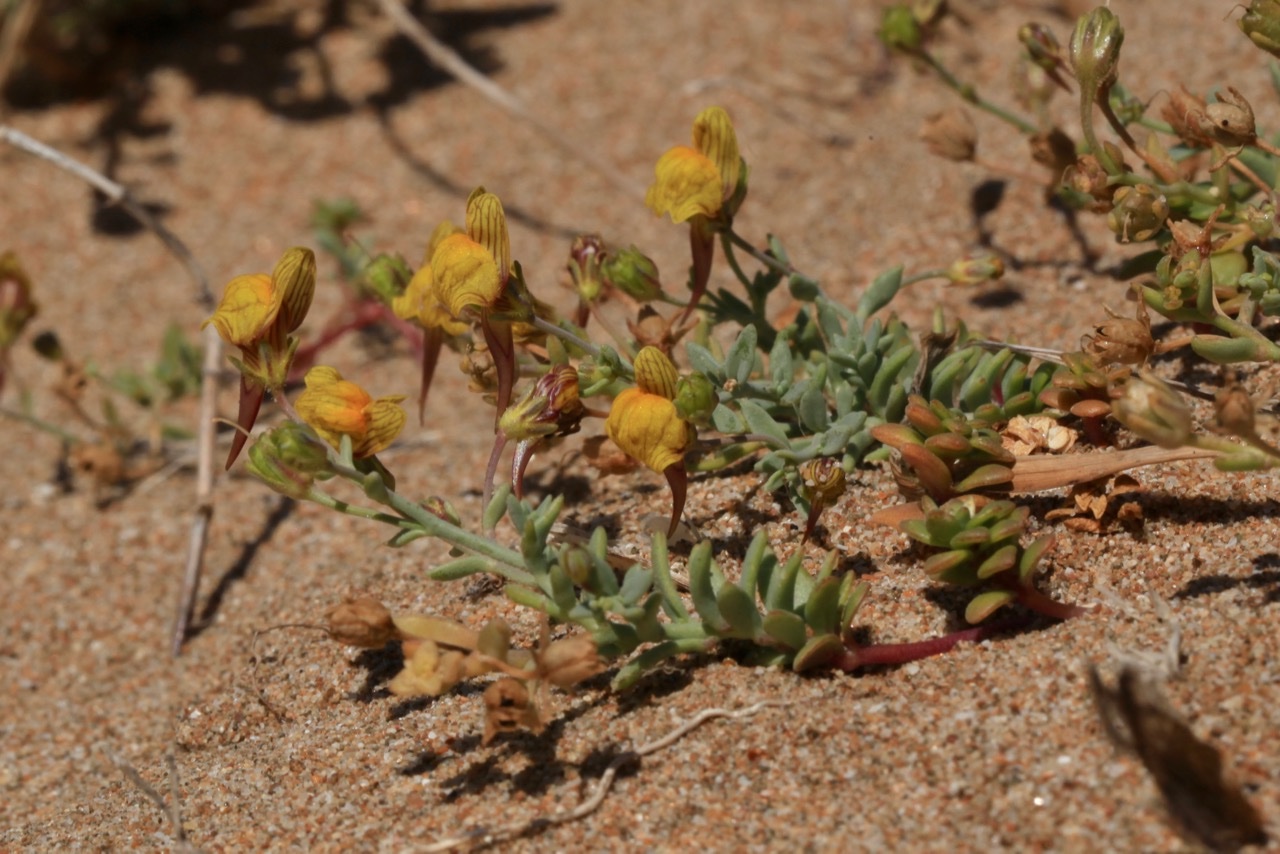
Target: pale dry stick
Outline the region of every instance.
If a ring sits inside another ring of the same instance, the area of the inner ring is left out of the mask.
[[[195,516],[193,520],[178,609],[171,637],[171,652],[175,656],[179,653],[186,634],[199,583],[213,508],[212,497],[214,478],[213,462],[216,426],[214,420],[222,345],[215,329],[210,325],[204,332],[204,357],[202,367],[201,399],[197,446],[198,455]],[[208,311],[212,312],[216,303],[204,270],[184,243],[131,196],[127,189],[88,166],[9,126],[0,124],[0,140],[28,153],[46,160],[81,179],[121,206],[147,228],[152,231],[188,271],[197,284],[199,303]]]
[[[633,197],[643,196],[644,188],[627,179],[618,168],[588,149],[578,146],[554,126],[541,118],[523,102],[467,63],[458,53],[437,39],[411,14],[399,0],[376,0],[384,13],[402,34],[407,38],[433,63],[464,84],[516,117],[528,123],[553,143],[574,158],[586,164],[622,192]]]
[[[197,850],[187,839],[181,816],[180,795],[176,761],[172,751],[166,753],[166,762],[170,792],[171,803],[167,803],[162,795],[141,776],[134,766],[122,757],[109,750],[107,755],[130,783],[134,786],[167,817],[172,828],[176,850],[193,851]]]
[[[461,835],[440,840],[422,849],[427,852],[438,852],[454,850],[468,844],[482,846],[517,837],[536,829],[550,827],[584,818],[600,807],[607,795],[619,770],[629,763],[667,748],[707,721],[718,718],[740,719],[752,716],[766,708],[791,705],[786,701],[764,700],[737,710],[718,708],[704,710],[665,736],[614,758],[606,768],[590,797],[572,809],[491,830],[480,829]]]

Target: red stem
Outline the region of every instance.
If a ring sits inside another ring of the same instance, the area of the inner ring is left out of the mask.
[[[832,663],[835,668],[848,672],[864,667],[886,665],[900,665],[948,652],[960,643],[981,641],[998,634],[1022,628],[1028,623],[1028,618],[1020,617],[957,631],[923,641],[899,643],[889,643],[847,647]]]

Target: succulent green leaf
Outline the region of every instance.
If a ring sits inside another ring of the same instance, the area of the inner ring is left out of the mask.
[[[491,570],[490,560],[474,555],[468,555],[440,565],[428,572],[428,577],[435,581],[452,581]]]
[[[815,635],[835,633],[839,630],[841,579],[829,575],[819,582],[810,594],[805,606],[805,621]]]
[[[793,650],[798,650],[805,646],[808,640],[806,625],[803,617],[793,612],[784,610],[771,610],[764,617],[762,627],[765,634]]]
[[[766,436],[780,448],[790,448],[791,444],[783,427],[770,416],[763,406],[752,399],[741,400],[739,405],[751,432]]]
[[[975,625],[982,622],[998,609],[1012,602],[1017,598],[1014,592],[1002,590],[984,592],[976,596],[970,601],[965,610],[965,618],[968,623]]]
[[[792,664],[793,669],[798,673],[802,673],[828,665],[844,650],[844,645],[838,637],[832,634],[817,635],[810,639],[795,657]]]
[[[730,629],[725,635],[732,637],[751,640],[757,637],[762,625],[762,618],[756,607],[753,596],[735,584],[726,584],[721,587],[716,596],[716,603],[722,617]]]
[[[633,564],[627,571],[623,579],[618,595],[621,600],[628,604],[635,604],[652,589],[653,571],[645,568],[638,564]]]
[[[724,625],[724,621],[720,613],[713,587],[711,567],[711,542],[703,541],[694,546],[689,557],[687,568],[691,596],[696,612],[703,622],[718,632]]]
[[[992,552],[978,567],[975,574],[978,579],[987,579],[997,574],[1014,568],[1018,561],[1018,550],[1015,544],[1010,543]]]
[[[1051,550],[1055,543],[1055,536],[1050,534],[1038,538],[1026,547],[1019,562],[1019,577],[1022,584],[1029,584],[1031,579],[1040,560]]]

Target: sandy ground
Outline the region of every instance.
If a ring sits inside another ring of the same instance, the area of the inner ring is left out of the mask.
[[[112,763],[119,756],[167,796],[166,754],[175,756],[184,827],[191,843],[212,850],[417,850],[444,836],[547,815],[579,804],[616,754],[658,738],[703,709],[785,700],[745,720],[712,722],[624,771],[598,812],[517,843],[532,849],[1174,850],[1180,847],[1147,772],[1108,743],[1087,692],[1086,670],[1124,650],[1161,654],[1175,628],[1181,632],[1181,670],[1164,691],[1197,733],[1222,748],[1225,763],[1280,839],[1280,512],[1271,475],[1226,476],[1186,463],[1142,474],[1146,537],[1064,531],[1041,586],[1056,598],[1100,606],[1087,617],[992,640],[896,670],[806,678],[714,658],[687,661],[618,696],[601,679],[560,702],[548,733],[481,744],[479,689],[407,704],[381,690],[388,659],[343,648],[306,629],[252,636],[272,624],[314,621],[349,590],[371,591],[395,610],[438,613],[476,625],[506,615],[528,643],[535,621],[484,586],[431,584],[422,575],[445,551],[425,541],[392,551],[369,524],[286,503],[237,473],[221,481],[195,635],[176,662],[166,652],[195,488],[186,470],[97,510],[90,491],[53,488],[59,442],[34,428],[3,421],[0,559],[6,593],[0,650],[0,850],[173,848],[170,823]],[[687,139],[692,116],[712,102],[732,112],[753,177],[739,226],[746,235],[780,234],[797,264],[851,301],[880,269],[941,267],[987,238],[1018,261],[994,296],[921,285],[895,305],[916,326],[940,303],[975,328],[1048,346],[1074,346],[1105,303],[1122,306],[1125,285],[1081,266],[1081,252],[1034,183],[1010,181],[998,208],[976,222],[969,199],[990,172],[929,158],[915,136],[922,118],[952,101],[936,84],[887,57],[874,38],[878,9],[866,2],[565,2],[500,6],[481,1],[432,3],[441,31],[498,81],[641,189],[627,196],[464,87],[446,83],[364,8],[329,28],[316,8],[290,24],[283,12],[239,16],[231,25],[149,46],[130,102],[85,99],[10,114],[11,124],[128,182],[193,248],[216,282],[270,267],[283,248],[308,241],[312,202],[346,195],[370,213],[361,239],[417,260],[436,221],[462,215],[466,194],[480,182],[501,195],[512,215],[512,246],[538,292],[565,305],[559,284],[570,235],[588,230],[645,247],[668,272],[687,264],[684,231],[649,215],[639,199],[658,154]],[[185,272],[149,235],[111,236],[95,230],[90,192],[74,179],[18,152],[3,151],[0,247],[16,249],[37,283],[42,328],[57,329],[75,356],[106,368],[144,368],[172,321],[194,336],[202,316]],[[1263,59],[1248,47],[1224,2],[1112,3],[1127,28],[1123,79],[1139,94],[1233,84],[1253,100],[1263,120],[1277,116]],[[859,624],[876,640],[923,639],[958,625],[957,601],[934,594],[904,536],[865,524],[866,515],[896,499],[886,471],[870,468],[826,520],[826,540],[806,547],[815,565],[827,544],[872,584]],[[491,416],[446,369],[424,428],[413,425],[385,459],[409,494],[442,494],[475,519]],[[696,480],[685,517],[719,539],[726,561],[762,526],[786,555],[799,546],[799,518],[746,475]],[[1066,20],[1029,4],[976,3],[971,29],[949,26],[943,53],[996,99],[1007,102],[1016,26],[1034,16],[1068,36]],[[636,544],[641,515],[666,506],[653,476],[589,483],[566,512],[572,523],[604,522]],[[345,340],[330,361],[377,393],[412,392],[414,366]],[[68,421],[46,389],[52,373],[22,348],[13,365],[43,417]],[[980,116],[984,158],[1023,165],[1022,143]],[[1096,221],[1084,228],[1102,271],[1127,254]],[[335,265],[322,258],[318,320],[339,306]],[[1064,98],[1055,108],[1067,128],[1074,108]],[[197,416],[188,406],[170,416],[190,426]]]

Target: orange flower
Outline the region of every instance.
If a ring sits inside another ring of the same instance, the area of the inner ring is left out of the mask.
[[[233,361],[241,374],[237,424],[240,428],[232,442],[226,465],[229,470],[245,443],[254,424],[267,388],[277,391],[283,389],[296,348],[296,340],[290,336],[300,326],[310,307],[314,293],[316,270],[314,253],[306,248],[294,247],[282,255],[271,275],[255,274],[237,276],[226,286],[222,299],[214,313],[202,326],[213,325],[223,340],[239,349],[241,358]]]
[[[373,398],[362,387],[343,379],[337,370],[326,366],[315,366],[308,371],[304,380],[306,388],[295,404],[299,417],[335,448],[339,446],[342,435],[350,436],[354,458],[363,458],[372,456],[387,448],[403,428],[407,417],[398,403],[405,398],[401,395]]]

